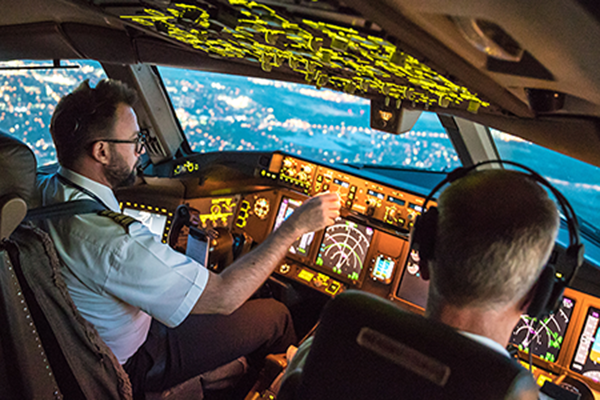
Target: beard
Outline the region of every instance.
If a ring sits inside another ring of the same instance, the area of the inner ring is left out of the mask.
[[[120,154],[114,152],[115,156],[105,168],[105,176],[113,189],[133,186],[137,176],[137,168],[140,163],[139,159],[130,169],[127,164]]]

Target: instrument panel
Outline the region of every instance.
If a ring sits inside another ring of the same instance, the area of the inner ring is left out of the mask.
[[[408,234],[417,216],[423,212],[424,196],[387,185],[330,166],[313,163],[300,158],[275,152],[269,160],[254,171],[255,177],[269,183],[253,191],[237,193],[233,187],[227,195],[214,195],[184,200],[192,215],[192,224],[201,230],[225,229],[231,233],[230,241],[234,246],[239,238],[247,245],[261,243],[310,197],[326,191],[339,193],[343,203],[341,217],[332,225],[322,231],[308,233],[298,238],[290,247],[286,257],[274,271],[275,275],[322,293],[327,296],[334,296],[349,288],[364,290],[394,301],[402,307],[422,314],[426,305],[429,283],[421,278],[419,267],[419,253],[410,250]],[[583,380],[593,389],[600,390],[600,299],[567,288],[562,306],[556,315],[538,323],[523,314],[509,341],[518,349],[520,359],[526,360],[531,350],[534,362],[533,373],[541,386],[545,380],[555,381],[568,376]],[[164,222],[162,229],[163,242],[168,237],[176,205],[149,205],[138,200],[122,202],[122,207],[157,214],[155,218],[146,218],[153,223],[152,229],[159,231],[157,221]],[[184,227],[179,234],[178,247],[185,250],[188,229]]]

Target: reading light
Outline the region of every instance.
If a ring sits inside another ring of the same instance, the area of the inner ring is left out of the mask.
[[[451,17],[451,19],[464,37],[473,47],[491,57],[505,61],[516,62],[520,61],[524,53],[524,51],[516,41],[499,26],[489,21],[479,19],[463,17]]]
[[[370,124],[371,128],[395,134],[399,134],[407,132],[411,130],[421,115],[422,111],[418,110],[409,110],[400,106],[398,107],[387,105],[385,101],[377,100],[371,100],[371,119]]]

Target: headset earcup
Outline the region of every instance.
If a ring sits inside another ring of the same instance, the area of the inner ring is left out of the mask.
[[[437,233],[438,215],[438,211],[436,207],[430,207],[426,212],[416,218],[415,225],[414,225],[411,238],[412,242],[412,248],[418,251],[421,260],[425,261],[434,259],[435,253],[435,242]]]
[[[553,266],[547,265],[543,270],[536,284],[535,291],[527,311],[527,313],[530,317],[539,319],[549,313],[548,307],[555,291],[555,285],[556,281],[555,276],[555,270]],[[561,290],[559,295],[560,297],[562,294],[562,290]]]

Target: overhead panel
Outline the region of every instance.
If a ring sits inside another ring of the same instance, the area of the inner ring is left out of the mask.
[[[403,101],[414,107],[423,109],[438,108],[458,108],[475,113],[490,104],[465,87],[440,74],[387,40],[367,31],[300,16],[285,9],[245,0],[229,0],[224,2],[211,1],[181,2],[155,2],[132,6],[133,2],[127,2],[126,7],[114,7],[115,3],[107,10],[127,23],[196,49],[211,57],[259,65],[265,73],[277,70],[289,74],[295,74],[306,82],[319,88],[324,87],[366,97],[384,97],[388,106],[400,107]]]

